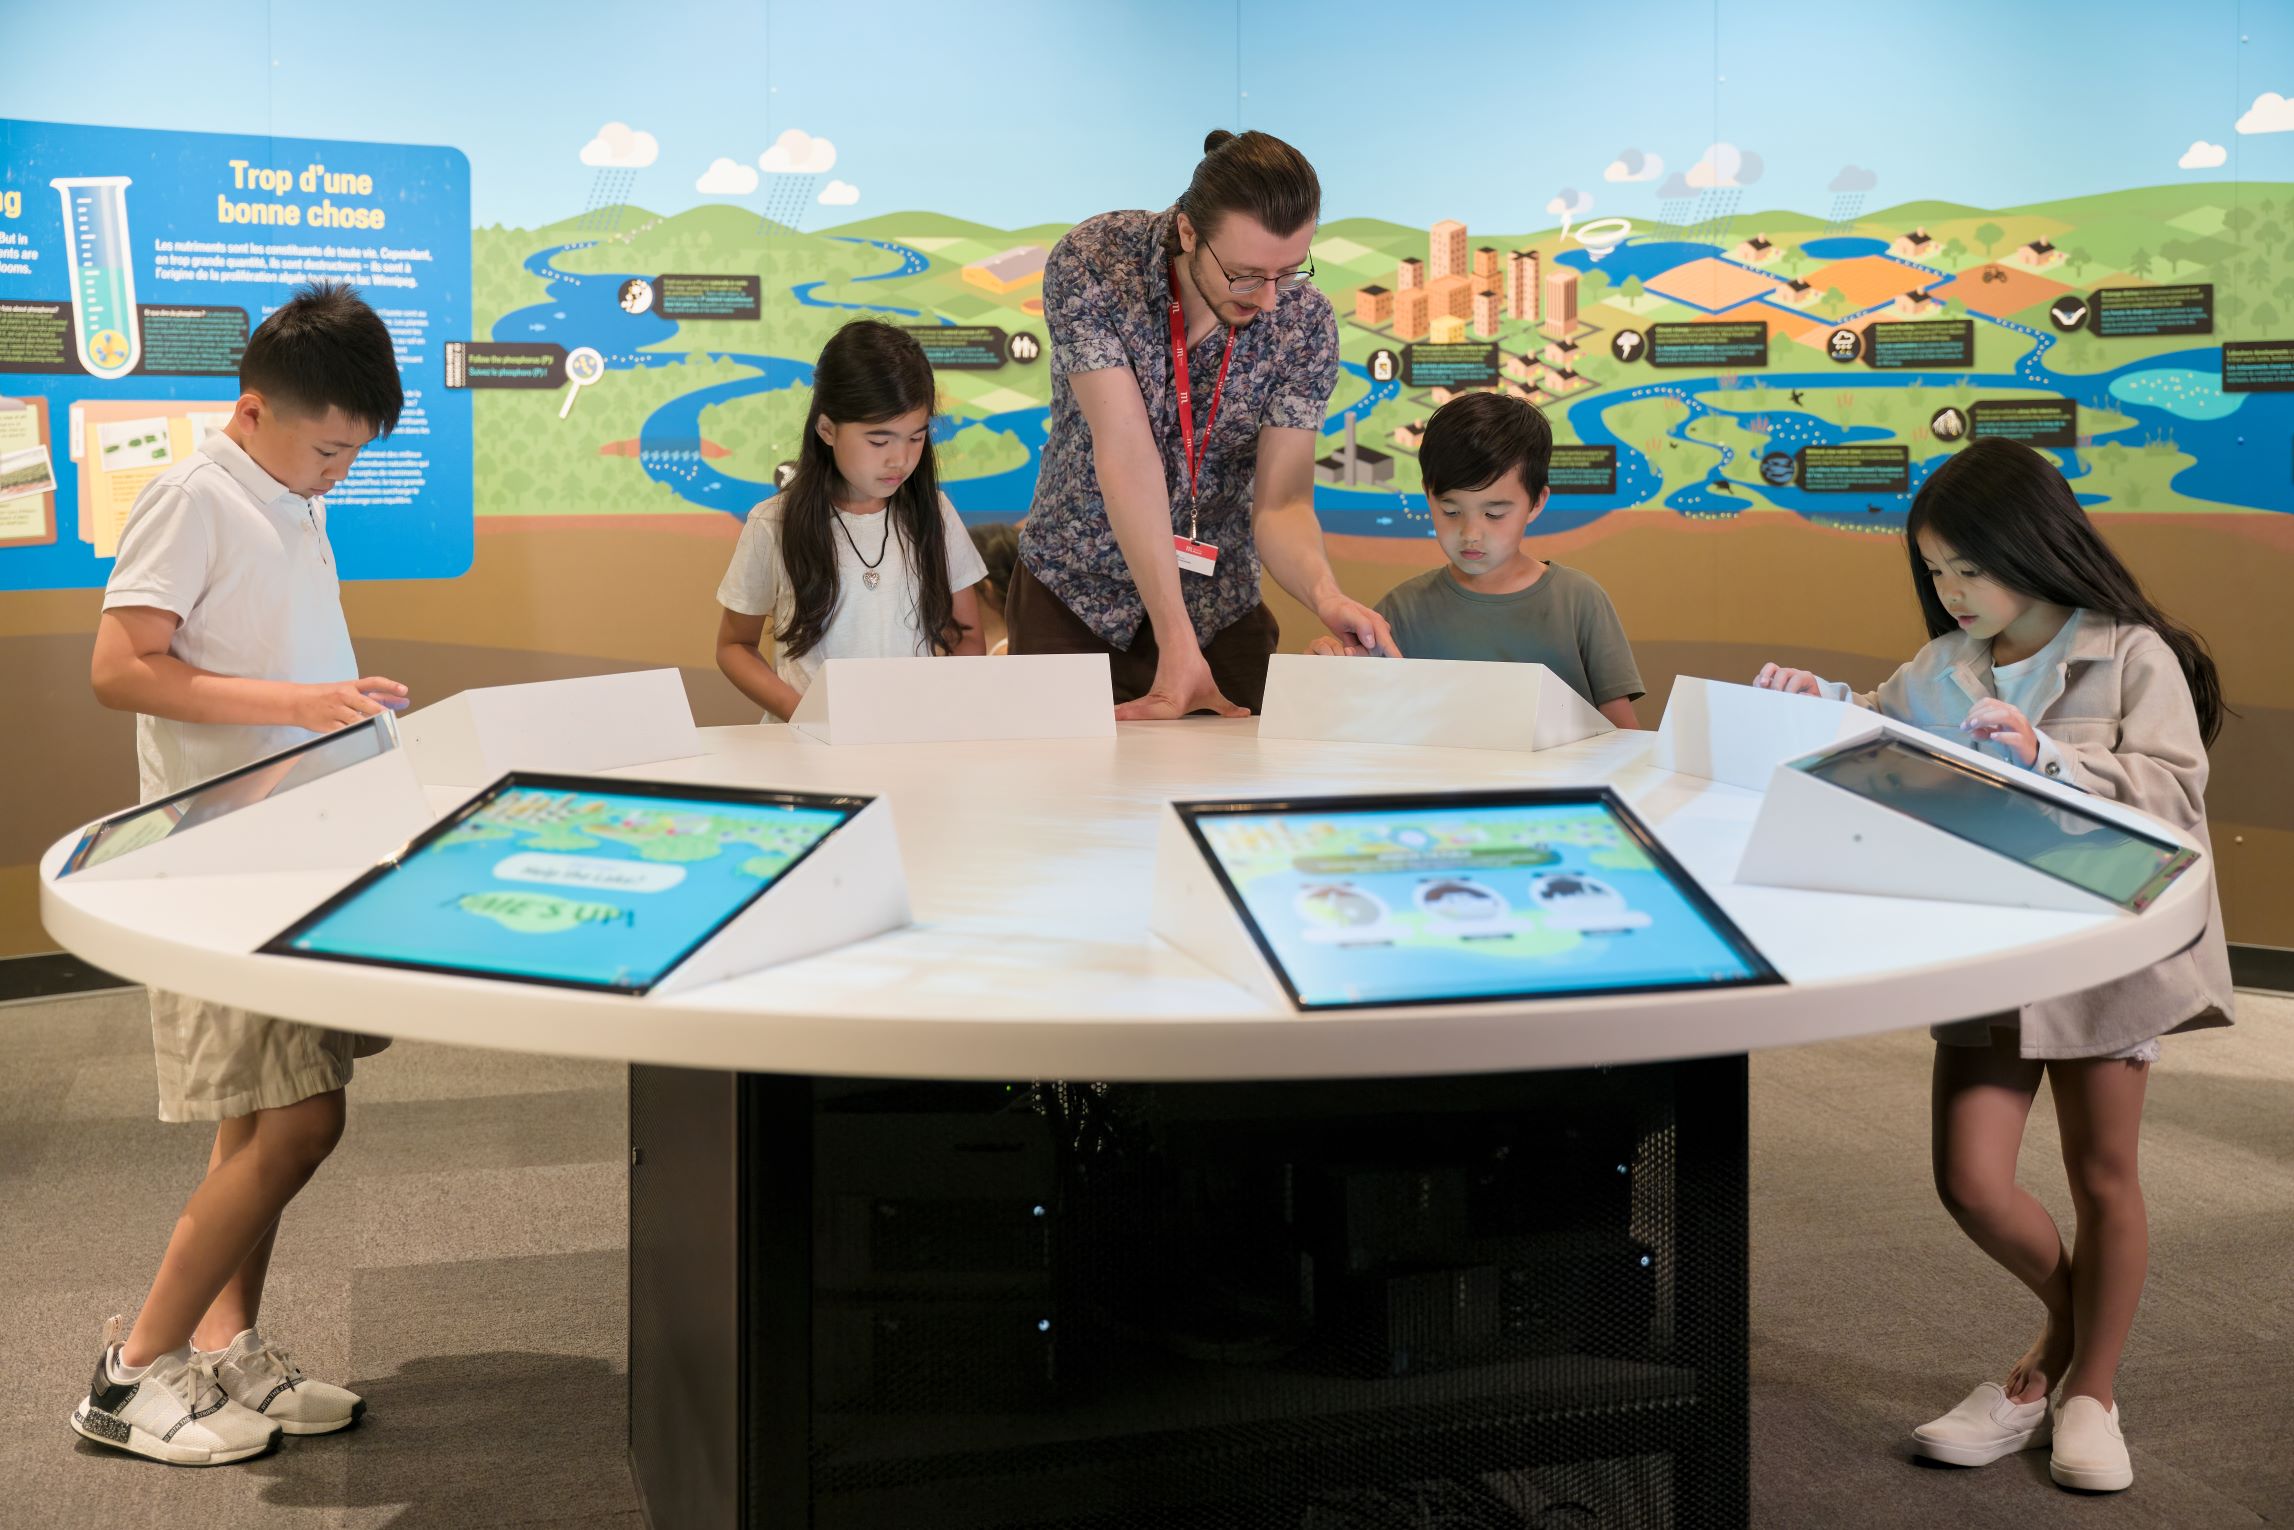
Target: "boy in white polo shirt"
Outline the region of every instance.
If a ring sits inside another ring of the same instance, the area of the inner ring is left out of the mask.
[[[365,444],[396,426],[403,395],[392,340],[382,320],[348,287],[324,283],[300,290],[251,334],[240,365],[241,394],[224,428],[145,488],[130,513],[105,597],[90,675],[99,701],[136,714],[141,798],[147,801],[405,701],[406,688],[382,677],[359,677],[344,619],[321,497],[344,477]],[[180,1218],[131,1332],[111,1319],[88,1396],[73,1410],[72,1427],[87,1439],[173,1464],[212,1465],[257,1456],[286,1434],[326,1433],[353,1424],[365,1405],[347,1390],[309,1379],[255,1325],[280,1215],[338,1142],[357,1037],[154,990],[151,1001],[161,1120],[217,1122],[208,1171]]]

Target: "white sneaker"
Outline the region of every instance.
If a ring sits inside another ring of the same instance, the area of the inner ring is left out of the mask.
[[[160,1355],[131,1379],[122,1379],[116,1363],[123,1320],[116,1316],[106,1323],[103,1349],[89,1391],[70,1416],[71,1428],[92,1442],[172,1464],[194,1466],[226,1464],[264,1454],[279,1440],[279,1426],[232,1401],[203,1367],[191,1363],[188,1348]]]
[[[2058,1485],[2087,1491],[2104,1492],[2124,1490],[2132,1485],[2133,1473],[2115,1402],[2107,1411],[2097,1399],[2083,1394],[2071,1396],[2056,1410],[2050,1473]]]
[[[1984,1465],[2024,1450],[2047,1445],[2053,1428],[2046,1398],[2022,1404],[2013,1403],[1999,1383],[1984,1382],[1951,1411],[1912,1430],[1913,1449],[1920,1455],[1949,1464],[1972,1467]]]
[[[241,1331],[224,1351],[197,1353],[194,1363],[208,1370],[236,1403],[276,1423],[288,1435],[317,1435],[348,1428],[364,1414],[365,1400],[344,1388],[307,1378],[281,1347],[264,1339],[255,1328]]]

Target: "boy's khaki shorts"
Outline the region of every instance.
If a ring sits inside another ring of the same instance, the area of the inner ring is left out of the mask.
[[[262,1015],[154,988],[149,994],[157,1074],[159,1119],[168,1122],[216,1121],[289,1105],[346,1086],[353,1076],[355,1056],[369,1055],[387,1045],[387,1040]]]

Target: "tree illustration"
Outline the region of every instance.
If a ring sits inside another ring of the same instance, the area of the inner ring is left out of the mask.
[[[1848,300],[1844,292],[1836,286],[1826,290],[1821,301],[1829,316],[1837,318],[1845,312]]]
[[[2258,330],[2266,331],[2276,328],[2281,320],[2277,308],[2267,301],[2263,301],[2256,309],[2253,316],[2253,323]]]
[[[2255,211],[2244,207],[2234,206],[2225,212],[2222,224],[2224,231],[2236,238],[2242,236],[2255,222]]]
[[[1963,264],[1968,251],[1966,245],[1957,236],[1947,240],[1941,248],[1940,258],[1943,263],[1950,265],[1956,271]]]
[[[2139,277],[2148,275],[2156,259],[2147,248],[2137,248],[2129,258],[2127,269],[2130,273]]]
[[[2294,273],[2281,278],[2272,290],[2273,294],[2282,302],[2294,304]]]
[[[1637,301],[1643,296],[1644,288],[1640,279],[1636,276],[1628,276],[1619,288],[1620,295],[1629,303]]]
[[[1974,231],[1973,236],[1984,248],[1986,259],[1989,259],[1996,244],[2004,237],[2004,230],[1995,223],[1985,222]]]
[[[2225,322],[2234,325],[2247,306],[2244,299],[2234,293],[2223,295],[2218,301],[2218,311]]]
[[[2082,271],[2093,262],[2092,257],[2088,251],[2083,248],[2076,248],[2066,252],[2066,263],[2076,271]]]

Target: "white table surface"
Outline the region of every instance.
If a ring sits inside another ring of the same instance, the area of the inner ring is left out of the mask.
[[[1617,1064],[1743,1051],[1881,1031],[1988,1013],[2131,973],[2184,947],[2204,928],[2210,877],[2184,876],[2144,915],[2076,914],[1742,886],[1730,880],[1760,803],[1758,794],[1643,765],[1654,734],[1620,732],[1537,754],[1257,739],[1255,720],[1122,724],[1115,739],[830,748],[782,726],[704,729],[705,755],[615,773],[638,778],[884,795],[892,802],[916,920],[909,929],[671,998],[637,998],[249,954],[346,880],[343,872],[58,882],[52,874],[78,836],[61,839],[43,860],[42,915],[52,936],[84,960],[134,980],[279,1015],[392,1036],[520,1051],[741,1070],[897,1077],[1194,1080],[1427,1075]],[[1167,799],[1592,784],[1613,784],[1787,979],[1785,987],[1301,1014],[1269,1007],[1148,933],[1157,814]],[[462,794],[435,793],[441,812]]]

